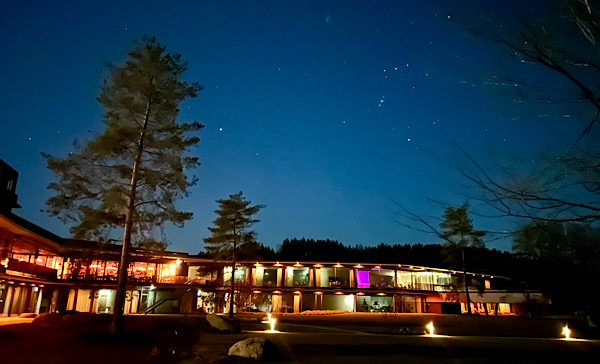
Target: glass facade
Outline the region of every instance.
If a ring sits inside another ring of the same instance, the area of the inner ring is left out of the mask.
[[[288,267],[285,269],[286,273],[286,279],[285,286],[290,287],[308,287],[310,284],[310,269],[306,267]]]
[[[320,277],[320,282],[319,287],[350,288],[350,274],[351,270],[348,268],[335,268],[319,268],[317,273]]]

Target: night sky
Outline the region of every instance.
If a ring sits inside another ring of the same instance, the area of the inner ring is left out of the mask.
[[[275,248],[284,238],[330,238],[346,244],[411,243],[439,242],[435,236],[404,227],[393,200],[420,215],[442,217],[444,207],[428,199],[460,205],[467,197],[460,178],[436,159],[451,163],[456,154],[455,142],[487,165],[509,164],[525,170],[536,160],[536,153],[559,136],[565,141],[580,130],[576,115],[567,115],[574,121],[565,123],[562,117],[539,118],[555,112],[523,105],[493,82],[509,74],[547,76],[544,71],[522,63],[498,47],[465,35],[457,15],[471,12],[466,2],[454,2],[453,9],[443,2],[363,1],[156,1],[5,1],[0,2],[0,106],[0,157],[20,172],[18,191],[21,208],[13,212],[61,236],[69,236],[68,227],[42,211],[50,191],[45,188],[54,178],[40,152],[62,157],[73,150],[73,141],[85,141],[103,129],[102,109],[96,100],[102,80],[108,76],[104,61],[120,64],[133,44],[145,34],[153,36],[171,52],[180,53],[190,65],[183,79],[199,82],[206,89],[181,106],[180,120],[198,120],[207,126],[201,134],[202,141],[193,153],[200,157],[202,165],[194,171],[200,181],[178,206],[194,212],[194,218],[183,228],[168,228],[169,249],[196,253],[201,250],[219,200],[241,190],[252,203],[268,205],[259,215],[258,240]],[[510,230],[516,226],[512,220],[474,218],[479,229]],[[490,240],[487,246],[510,250],[511,239]],[[473,210],[486,215],[486,210],[474,201]],[[500,14],[508,8],[494,9],[491,1],[487,8]]]

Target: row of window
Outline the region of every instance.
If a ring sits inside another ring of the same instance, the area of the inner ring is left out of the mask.
[[[458,284],[457,278],[448,273],[432,271],[411,271],[399,269],[328,267],[270,267],[257,265],[235,267],[235,282],[260,287],[317,287],[375,289],[398,289],[440,291],[446,290],[449,286]],[[129,276],[138,282],[159,283],[189,283],[227,285],[231,280],[231,267],[224,267],[222,271],[215,270],[207,272],[205,267],[191,266],[185,271],[179,260],[168,264],[141,262],[130,262]],[[91,260],[73,259],[54,256],[40,256],[13,254],[13,259],[47,267],[56,270],[58,279],[116,281],[119,262],[108,260]],[[489,281],[485,281],[485,288],[490,289]]]
[[[390,288],[397,289],[426,290],[442,290],[451,285],[457,283],[456,278],[447,273],[428,271],[406,271],[398,269],[362,268],[363,269],[341,268],[276,267],[236,267],[235,274],[235,280],[240,284],[247,284],[260,287],[322,287],[343,288],[386,289]],[[194,281],[202,284],[219,281],[223,284],[231,281],[231,267],[225,267],[223,276],[221,280],[217,271],[208,273],[199,271],[197,267],[190,267],[188,275]]]

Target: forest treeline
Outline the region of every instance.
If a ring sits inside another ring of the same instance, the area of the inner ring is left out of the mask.
[[[449,265],[442,251],[443,244],[387,244],[381,243],[374,246],[365,246],[361,245],[349,246],[335,240],[321,239],[292,238],[283,240],[282,244],[275,249],[262,244],[242,247],[239,253],[240,259],[251,259],[274,261],[334,262],[359,263],[397,264],[412,265],[448,269]],[[495,249],[479,248],[467,248],[466,256],[472,260],[468,265],[468,270],[475,273],[482,273],[500,275],[513,275],[515,266],[513,254]],[[208,256],[205,252],[200,254]]]
[[[521,253],[513,253],[494,249],[469,247],[465,249],[466,269],[470,272],[508,277],[507,286],[499,285],[496,289],[525,289],[542,290],[553,301],[553,311],[560,313],[572,313],[577,310],[596,307],[600,299],[598,290],[589,289],[598,274],[597,266],[593,269],[587,268],[579,262],[568,259],[550,259],[535,257]],[[402,264],[447,269],[457,269],[443,252],[443,244],[381,244],[373,246],[347,246],[336,240],[322,239],[291,238],[286,239],[276,249],[260,244],[243,246],[239,252],[240,260],[354,263]],[[200,253],[204,256],[211,257],[205,253]]]

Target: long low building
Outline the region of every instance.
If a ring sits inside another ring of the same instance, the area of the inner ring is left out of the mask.
[[[332,262],[310,262],[244,261],[237,264],[234,275],[236,291],[235,311],[298,312],[309,310],[343,310],[354,312],[460,313],[466,311],[466,294],[459,283],[461,272],[412,265]],[[73,310],[83,312],[112,313],[121,246],[84,241],[62,239],[10,213],[2,212],[0,216],[0,314],[13,315],[28,312],[40,313]],[[168,313],[227,312],[232,270],[229,262],[219,262],[181,252],[150,252],[133,249],[130,267],[125,313]],[[509,289],[511,281],[504,277],[469,273],[471,282],[470,293],[472,311],[484,314],[517,315],[524,314],[532,302],[547,303],[540,292],[516,292]]]
[[[463,272],[402,264],[377,264],[373,263],[246,261],[238,262],[233,273],[229,262],[216,261],[182,252],[132,250],[124,313],[162,313],[227,312],[232,275],[235,283],[234,308],[237,312],[300,312],[310,310],[343,310],[353,312],[435,313],[459,313],[467,311],[465,291],[459,281]],[[17,173],[3,162],[0,213],[0,315],[17,315],[24,313],[64,312],[70,310],[95,313],[113,313],[116,283],[121,250],[120,245],[64,239],[12,213],[17,204],[15,190]],[[494,315],[521,315],[531,311],[533,306],[549,304],[538,291],[514,291],[509,278],[469,273],[471,310],[476,313]]]

